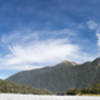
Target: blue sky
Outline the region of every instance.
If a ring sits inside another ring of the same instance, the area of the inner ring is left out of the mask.
[[[0,78],[5,78],[19,71],[33,69],[40,68],[44,66],[47,66],[54,65],[65,60],[69,60],[74,61],[80,63],[82,63],[86,61],[90,61],[96,58],[96,57],[100,57],[100,11],[99,13],[100,5],[99,7],[100,1],[98,0],[9,0],[11,1],[5,0],[0,0]]]

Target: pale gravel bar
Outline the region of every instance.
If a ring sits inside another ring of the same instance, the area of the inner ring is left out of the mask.
[[[46,96],[42,95],[27,95],[13,94],[0,94],[0,100],[100,100],[100,98],[99,96],[95,97],[97,96],[50,96],[44,95]]]

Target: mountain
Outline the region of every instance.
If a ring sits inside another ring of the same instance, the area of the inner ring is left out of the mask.
[[[25,85],[34,87],[36,88],[45,89],[45,88],[56,93],[57,92],[63,92],[69,89],[70,88],[86,88],[91,86],[97,83],[100,83],[100,58],[99,58],[95,59],[95,60],[91,62],[87,62],[83,64],[78,64],[74,62],[67,61],[61,62],[61,63],[51,67],[47,67],[39,69],[27,71],[23,71],[16,74],[8,78],[7,80],[17,83]]]
[[[51,92],[47,90],[43,90],[32,88],[27,86],[16,84],[12,82],[9,82],[4,80],[0,80],[0,93],[16,93],[29,94],[51,94]]]

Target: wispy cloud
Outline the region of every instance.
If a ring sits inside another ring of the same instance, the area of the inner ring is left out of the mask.
[[[3,55],[1,59],[0,57],[1,66],[4,66],[0,69],[13,69],[20,70],[31,69],[40,68],[44,66],[48,66],[56,64],[66,59],[75,61],[79,62],[83,62],[87,60],[92,60],[93,58],[88,54],[82,51],[82,47],[80,45],[72,43],[71,42],[69,37],[73,37],[75,36],[75,32],[71,30],[67,29],[62,29],[64,30],[46,31],[38,31],[32,32],[31,30],[28,34],[24,34],[23,36],[22,32],[18,32],[15,34],[6,35],[2,37],[1,42],[7,45],[9,52],[9,53],[4,56]],[[57,38],[57,35],[63,35],[61,34],[65,35],[65,36],[66,37],[61,37]],[[41,37],[42,35],[45,36],[45,39]],[[47,39],[46,36],[46,34],[47,35]],[[54,37],[52,37],[53,34]],[[52,36],[50,37],[48,37],[48,36]],[[66,35],[64,34],[68,34]]]
[[[97,43],[99,50],[100,48],[100,33],[96,33],[97,39]]]
[[[87,24],[89,28],[89,29],[94,30],[98,27],[98,25],[95,21],[89,20],[87,23]]]
[[[63,29],[61,30],[44,30],[46,31],[42,30],[38,31],[27,30],[26,32],[24,31],[13,31],[8,34],[9,35],[6,34],[2,35],[1,39],[0,37],[0,42],[5,43],[3,44],[7,44],[12,43],[12,40],[15,44],[17,42],[18,44],[18,40],[21,42],[25,42],[29,40],[39,40],[42,36],[46,37],[47,36],[53,36],[66,35],[67,37],[70,36],[75,36],[76,35],[74,30],[73,32],[72,29]]]
[[[13,64],[14,68],[16,68],[15,65],[19,66],[21,65],[25,65],[23,68],[27,65],[28,66],[36,64],[40,64],[45,65],[54,64],[59,62],[65,59],[70,57],[78,52],[80,48],[76,45],[71,44],[67,42],[67,39],[59,39],[55,40],[53,39],[49,39],[51,40],[46,40],[38,41],[34,43],[29,43],[29,44],[24,46],[19,44],[20,45],[15,45],[9,48],[9,49],[11,53],[5,57],[3,59],[3,64],[7,65],[6,66],[10,65],[12,66]],[[22,69],[22,68],[18,68],[21,69]]]
[[[97,38],[97,45],[100,50],[100,24],[95,22],[95,21],[90,20],[90,21],[87,22],[87,24],[90,30],[95,30]]]

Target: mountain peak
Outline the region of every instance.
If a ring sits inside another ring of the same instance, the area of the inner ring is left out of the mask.
[[[73,65],[77,65],[77,63],[72,61],[66,60],[65,60],[61,63],[71,63]]]

